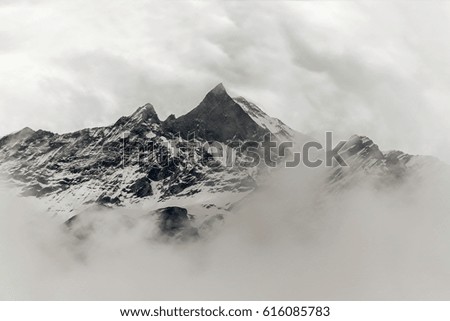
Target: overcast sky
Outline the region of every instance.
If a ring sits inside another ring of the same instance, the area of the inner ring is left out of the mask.
[[[152,103],[162,119],[173,113],[180,115],[195,107],[209,89],[222,81],[232,95],[241,95],[256,103],[269,114],[279,118],[296,130],[319,137],[327,130],[333,130],[338,138],[346,138],[354,133],[370,136],[383,150],[400,149],[411,153],[432,154],[449,162],[450,97],[450,4],[443,2],[305,2],[213,2],[118,0],[1,0],[0,8],[0,136],[27,126],[61,133],[86,127],[107,125],[148,102]]]

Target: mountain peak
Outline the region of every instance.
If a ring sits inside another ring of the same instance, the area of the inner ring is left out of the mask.
[[[24,128],[18,132],[22,133],[34,133],[35,131],[29,127],[26,127]]]
[[[200,103],[199,105],[188,113],[176,119],[172,119],[164,121],[164,127],[175,133],[180,133],[184,138],[194,132],[200,137],[209,140],[214,140],[223,142],[233,139],[247,140],[262,137],[268,130],[259,126],[237,102],[230,97],[222,83],[220,83],[211,90]]]
[[[210,94],[218,95],[222,95],[224,94],[228,95],[228,94],[223,84],[224,83],[220,83],[212,89],[209,93]]]
[[[342,149],[346,154],[350,156],[358,154],[364,157],[370,156],[374,158],[380,159],[384,157],[377,144],[374,143],[371,139],[366,136],[352,135],[348,140],[343,146]]]
[[[145,121],[152,120],[159,123],[160,121],[158,116],[152,104],[148,103],[143,106],[139,107],[131,116],[132,119],[136,119],[140,121]]]
[[[26,127],[21,130],[0,138],[0,147],[4,146],[6,144],[14,144],[18,142],[19,141],[27,139],[35,133],[35,131],[28,127]]]

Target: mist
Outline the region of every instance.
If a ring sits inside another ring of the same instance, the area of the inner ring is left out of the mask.
[[[57,217],[50,217],[38,200],[16,197],[10,188],[1,188],[0,196],[0,299],[5,300],[394,300],[450,300],[450,201],[447,196],[450,185],[450,176],[447,169],[429,167],[415,172],[396,184],[380,184],[378,179],[370,176],[347,187],[336,190],[325,188],[327,170],[301,168],[281,170],[274,173],[272,180],[238,204],[221,225],[197,241],[181,242],[158,239],[154,221],[136,219],[143,214],[121,209],[110,211],[93,211],[89,214],[92,220],[87,238],[81,239],[63,225]]]

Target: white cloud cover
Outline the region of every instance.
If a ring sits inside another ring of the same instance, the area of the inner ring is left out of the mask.
[[[55,218],[48,219],[36,199],[29,198],[17,200],[10,189],[0,189],[0,299],[7,300],[449,300],[450,236],[449,200],[450,176],[448,171],[441,168],[424,168],[405,179],[401,184],[387,185],[381,189],[379,180],[372,181],[370,177],[333,193],[323,193],[323,168],[311,169],[300,167],[277,172],[270,185],[259,189],[227,215],[224,224],[213,230],[209,238],[177,244],[158,241],[154,239],[155,226],[142,220],[134,226],[124,223],[124,215],[133,218],[148,214],[118,209],[108,212],[90,213],[95,219],[79,226],[89,227],[82,230],[88,237],[80,241],[64,231]]]
[[[0,11],[0,136],[27,126],[61,132],[109,124],[147,102],[154,104],[162,119],[172,113],[179,115],[193,108],[216,83],[223,82],[232,94],[242,95],[254,101],[270,114],[283,120],[297,130],[320,137],[324,131],[333,130],[342,140],[355,133],[369,136],[384,149],[400,149],[410,153],[431,154],[450,161],[449,140],[450,93],[447,88],[450,79],[450,45],[448,41],[450,26],[450,5],[445,2],[292,2],[225,2],[90,0],[61,1],[53,0],[1,1]]]

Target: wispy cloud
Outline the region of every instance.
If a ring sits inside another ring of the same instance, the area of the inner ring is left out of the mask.
[[[209,88],[223,81],[231,93],[244,95],[262,106],[268,113],[284,120],[295,129],[317,136],[330,129],[343,139],[355,133],[368,135],[384,149],[398,148],[413,153],[429,153],[450,161],[450,153],[443,146],[449,146],[448,122],[450,95],[447,89],[450,72],[448,36],[450,8],[446,2],[419,2],[412,6],[404,2],[249,2],[189,2],[101,0],[95,2],[84,0],[67,2],[45,0],[1,2],[0,10],[0,73],[0,135],[28,126],[60,132],[70,131],[89,126],[109,124],[147,102],[151,102],[164,119],[169,113],[182,114],[194,107]]]

